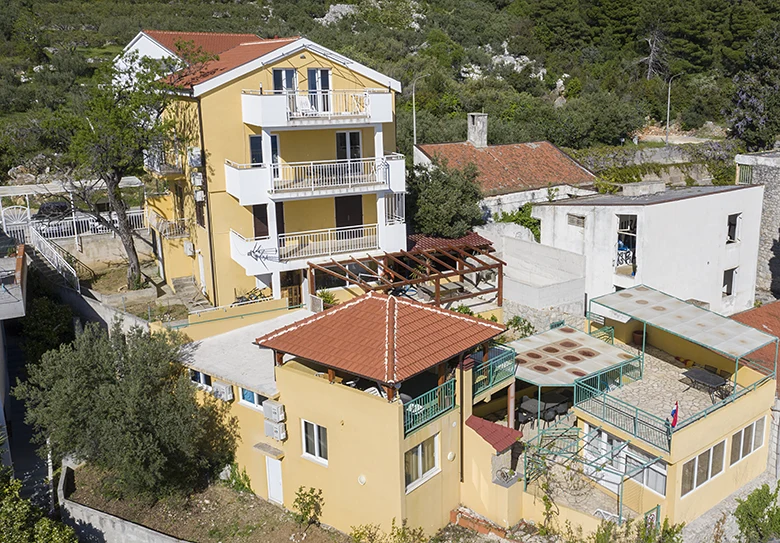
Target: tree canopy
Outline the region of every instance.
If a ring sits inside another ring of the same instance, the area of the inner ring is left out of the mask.
[[[150,334],[136,327],[124,335],[117,323],[110,334],[95,323],[89,323],[74,341],[44,354],[39,364],[30,367],[28,380],[14,388],[14,394],[26,402],[26,421],[34,427],[37,441],[44,446],[48,437],[52,453],[57,457],[72,454],[114,473],[115,479],[106,483],[118,493],[160,497],[171,493],[192,491],[232,461],[236,439],[235,420],[227,415],[227,406],[207,394],[199,399],[183,364],[191,354],[190,346],[183,345],[180,337],[165,333]]]

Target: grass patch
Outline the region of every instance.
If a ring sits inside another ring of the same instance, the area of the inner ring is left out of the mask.
[[[125,305],[124,310],[129,313],[150,321],[159,321],[168,322],[187,319],[190,312],[184,304],[173,304],[169,305],[153,304],[145,302],[137,302],[135,303],[129,303]]]

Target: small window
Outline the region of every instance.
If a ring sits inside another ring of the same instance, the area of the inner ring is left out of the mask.
[[[681,496],[684,496],[705,483],[723,471],[724,463],[725,441],[722,441],[711,448],[701,453],[696,457],[690,460],[683,465]]]
[[[263,404],[268,398],[252,391],[244,388],[240,388],[241,396],[241,402],[247,404],[260,408],[262,408]]]
[[[197,385],[210,388],[212,384],[212,380],[211,376],[202,372],[196,370],[190,369],[190,380]]]
[[[571,214],[567,214],[567,220],[569,225],[581,228],[585,227],[585,217],[583,216],[575,215]]]
[[[250,162],[252,166],[257,166],[261,165],[263,161],[262,146],[262,135],[249,135],[250,158]]]
[[[753,167],[749,165],[744,165],[740,164],[737,166],[738,170],[738,184],[742,185],[745,184],[753,184]]]
[[[733,214],[728,216],[727,227],[727,244],[731,243],[735,243],[739,241],[739,236],[738,228],[741,217],[741,213]]]
[[[304,456],[311,458],[319,462],[327,465],[328,457],[327,430],[326,428],[302,419],[303,443],[303,452]]]
[[[206,228],[205,215],[205,208],[206,204],[205,201],[197,201],[195,204],[195,211],[197,224],[202,227]]]
[[[724,297],[733,295],[734,291],[735,276],[737,272],[737,268],[732,268],[724,271],[723,278],[723,284],[722,293]]]
[[[433,476],[439,471],[438,449],[438,434],[429,438],[406,452],[404,460],[405,464],[405,473],[406,491],[408,492],[420,485]]]
[[[759,448],[763,445],[764,429],[764,417],[761,418],[741,430],[733,435],[730,454],[730,465],[733,465]]]

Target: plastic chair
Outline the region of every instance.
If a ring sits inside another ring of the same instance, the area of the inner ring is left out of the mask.
[[[553,407],[553,409],[549,409],[545,410],[542,414],[542,419],[545,425],[545,428],[549,427],[550,424],[555,421],[556,415],[556,411]]]

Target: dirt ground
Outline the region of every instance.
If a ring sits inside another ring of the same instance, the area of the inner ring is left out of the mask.
[[[288,512],[250,493],[238,492],[219,483],[212,485],[202,492],[191,496],[186,500],[161,501],[151,506],[137,501],[110,499],[103,495],[100,490],[104,473],[90,466],[84,466],[75,471],[75,491],[68,497],[74,501],[148,527],[160,532],[195,543],[207,543],[228,542],[247,543],[251,542],[278,543],[302,542],[304,535],[304,528],[299,527]],[[305,543],[348,543],[351,539],[339,531],[311,525],[305,532]]]

